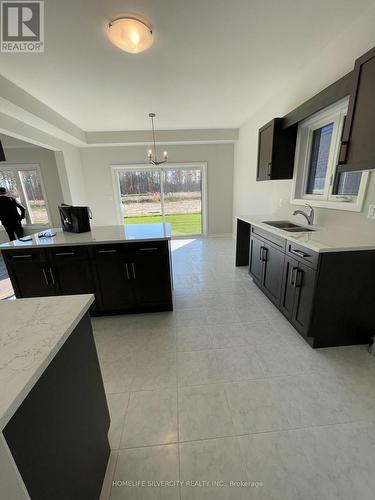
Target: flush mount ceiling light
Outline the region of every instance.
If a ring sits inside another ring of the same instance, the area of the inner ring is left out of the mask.
[[[148,154],[148,158],[150,163],[156,166],[160,165],[166,162],[168,158],[168,155],[166,151],[164,151],[163,156],[163,160],[159,161],[158,161],[156,149],[155,132],[154,127],[154,123],[155,113],[149,113],[149,117],[151,118],[152,130],[153,145],[153,149],[149,149]]]
[[[112,43],[124,51],[131,53],[139,53],[149,48],[153,42],[153,36],[151,27],[139,19],[131,17],[122,17],[111,22],[108,27],[108,36]]]

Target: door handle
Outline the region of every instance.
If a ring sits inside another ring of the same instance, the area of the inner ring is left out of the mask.
[[[262,247],[262,262],[267,262],[268,252],[268,251],[267,247]]]
[[[126,269],[127,279],[130,280],[129,270],[128,267],[128,263],[126,263]]]
[[[132,263],[132,269],[134,281],[136,278],[135,265],[136,264]]]
[[[52,285],[55,285],[55,281],[53,271],[51,267],[49,267],[49,271],[52,283]]]
[[[269,176],[270,178],[271,174],[272,162],[268,162],[267,169],[267,176]]]
[[[291,274],[290,272],[289,282],[292,287],[295,287],[296,277],[296,273],[298,270],[298,268],[296,267],[292,267]]]
[[[294,287],[297,288],[301,288],[303,280],[303,274],[304,274],[303,270],[299,269],[298,268],[296,274],[295,278],[295,282]]]
[[[260,248],[259,256],[259,260],[262,261],[262,255],[264,247],[262,245]]]
[[[42,272],[47,286],[51,285],[50,284],[48,280],[47,275],[45,269],[46,268],[42,268]]]

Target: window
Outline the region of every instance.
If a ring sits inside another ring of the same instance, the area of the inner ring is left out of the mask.
[[[307,186],[306,191],[307,194],[323,194],[327,172],[328,162],[333,129],[333,123],[330,123],[313,131],[311,151]]]
[[[204,196],[204,168],[200,166],[165,166],[157,168],[145,167],[113,167],[116,192],[119,196],[119,204],[121,208],[121,222],[128,224],[139,224],[159,222],[171,223],[171,232],[173,236],[199,235],[203,233],[204,219],[203,204]]]
[[[300,123],[298,131],[295,162],[295,170],[292,193],[292,203],[299,204],[307,202],[314,206],[356,211],[361,211],[369,173],[361,172],[337,173],[337,163],[341,138],[349,101],[345,99]]]
[[[49,224],[48,208],[46,204],[43,184],[38,166],[24,166],[16,165],[8,166],[0,167],[0,186],[5,187],[10,195],[26,208],[26,220],[27,224]]]

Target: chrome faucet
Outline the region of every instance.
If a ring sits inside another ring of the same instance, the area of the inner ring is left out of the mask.
[[[301,210],[297,210],[293,212],[293,215],[299,215],[297,214],[303,215],[306,219],[308,223],[308,225],[313,225],[315,212],[312,206],[308,204],[304,204],[309,208],[309,212],[307,213]]]

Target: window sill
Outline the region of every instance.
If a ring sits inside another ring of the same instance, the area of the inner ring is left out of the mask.
[[[363,200],[358,200],[355,202],[331,201],[323,200],[319,200],[307,198],[303,198],[301,199],[292,199],[290,203],[293,205],[303,205],[308,204],[313,207],[331,209],[345,211],[358,212],[362,212]]]

